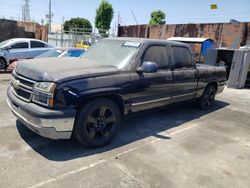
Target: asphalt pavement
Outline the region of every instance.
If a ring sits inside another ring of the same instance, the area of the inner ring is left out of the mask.
[[[226,88],[223,93],[217,96],[213,109],[201,111],[197,109],[191,104],[184,104],[172,108],[144,114],[127,120],[123,122],[123,127],[110,145],[97,149],[86,149],[74,140],[62,140],[56,141],[40,137],[26,128],[11,114],[6,102],[6,90],[10,78],[10,74],[0,74],[0,187],[85,187],[129,187],[133,188],[140,187],[188,187],[192,188],[201,187],[233,187],[250,188],[250,182],[250,92],[249,88],[239,90]]]

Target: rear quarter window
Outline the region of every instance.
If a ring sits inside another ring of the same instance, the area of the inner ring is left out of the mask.
[[[42,48],[47,46],[47,45],[41,42],[37,41],[31,41],[31,48]]]
[[[193,66],[192,58],[189,50],[187,49],[189,48],[177,46],[173,46],[172,49],[173,53],[174,63],[175,68],[188,68]]]

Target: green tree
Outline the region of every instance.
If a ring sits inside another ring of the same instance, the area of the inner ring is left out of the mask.
[[[165,24],[166,22],[165,20],[166,16],[164,12],[160,10],[156,10],[151,13],[151,18],[149,24],[154,25],[161,24]]]
[[[102,0],[102,1],[97,10],[96,11],[95,24],[96,28],[98,28],[100,33],[100,29],[103,30],[108,30],[110,29],[110,25],[113,18],[114,11],[113,10],[112,4],[111,4],[106,0]]]
[[[84,18],[80,18],[78,17],[76,18],[72,18],[69,20],[64,22],[64,31],[68,31],[72,28],[78,28],[78,31],[91,32],[92,32],[92,26],[89,20]]]

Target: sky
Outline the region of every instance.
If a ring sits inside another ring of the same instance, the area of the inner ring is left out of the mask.
[[[233,19],[244,22],[250,22],[250,0],[177,0],[109,0],[114,9],[114,17],[111,26],[112,29],[118,22],[118,12],[120,16],[120,25],[135,25],[136,22],[132,14],[133,11],[138,24],[148,24],[150,17],[150,13],[154,10],[160,9],[166,13],[166,24],[193,23],[200,23],[223,22],[229,22],[230,19]],[[61,24],[63,19],[67,20],[73,17],[83,17],[89,19],[94,26],[95,12],[101,0],[52,0],[52,11],[54,14],[53,23],[57,24]],[[10,19],[21,20],[22,16],[21,7],[25,0],[14,0],[8,1],[4,0],[0,0],[0,17]],[[32,20],[41,23],[42,19],[46,20],[45,16],[48,12],[48,0],[30,0],[30,15]],[[210,4],[218,4],[218,10],[210,10]]]

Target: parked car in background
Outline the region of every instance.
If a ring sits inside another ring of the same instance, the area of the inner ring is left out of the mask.
[[[45,42],[40,40],[28,38],[13,38],[15,39],[11,39],[1,42],[0,45],[0,69],[6,69],[10,63],[18,59],[26,59],[33,58],[43,53],[44,53],[53,48],[54,47]]]
[[[82,48],[54,48],[34,58],[41,58],[58,57],[78,57],[83,54],[86,50]],[[16,66],[16,64],[25,59],[20,59],[13,62],[8,66],[7,71],[13,71]]]
[[[207,38],[201,38],[183,37],[171,37],[166,40],[180,42],[185,43],[190,45],[193,53],[194,53],[194,57],[197,63],[204,63],[205,61],[205,57],[208,49],[214,49],[215,47],[215,43],[213,39]]]
[[[72,47],[68,48],[55,48],[48,51],[34,58],[40,58],[57,57],[78,57],[82,55],[86,50],[82,48],[75,48]]]
[[[82,40],[83,41],[81,41],[75,45],[77,46],[75,47],[79,48],[88,49],[90,47],[90,43]]]
[[[121,125],[121,121],[123,117],[141,111],[178,103],[190,101],[196,101],[198,106],[202,109],[207,109],[213,106],[215,95],[222,92],[224,88],[226,79],[226,71],[224,67],[218,67],[195,63],[194,58],[190,50],[189,45],[177,42],[162,40],[127,38],[111,38],[101,40],[79,58],[55,58],[35,59],[24,62],[18,64],[12,76],[11,82],[7,92],[7,101],[10,108],[16,117],[26,126],[33,131],[42,136],[54,139],[69,139],[74,136],[79,142],[88,147],[97,147],[102,146],[111,141]]]

